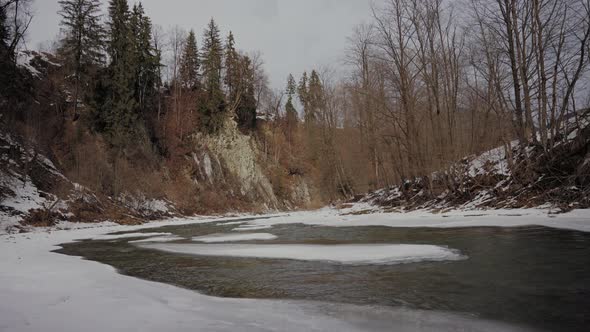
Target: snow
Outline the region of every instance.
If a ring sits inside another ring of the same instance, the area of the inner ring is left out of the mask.
[[[19,52],[17,55],[17,64],[18,66],[27,70],[34,76],[40,76],[41,74],[32,64],[31,66],[31,61],[35,58],[35,54],[31,52]]]
[[[219,222],[227,219],[199,218],[170,219],[165,223],[151,223],[140,226],[106,226],[102,223],[93,228],[56,231],[38,230],[32,233],[0,236],[0,331],[20,332],[45,331],[75,332],[80,331],[96,332],[105,331],[334,331],[390,331],[393,325],[396,331],[525,331],[520,327],[458,314],[372,306],[360,306],[288,301],[214,298],[170,285],[151,282],[118,274],[112,267],[80,258],[53,253],[60,243],[70,242],[82,238],[93,238],[105,233],[138,231],[142,229],[166,225],[177,225]]]
[[[149,244],[140,246],[144,248],[161,250],[167,252],[208,256],[251,257],[258,258],[285,259],[315,261],[326,261],[344,264],[364,265],[373,264],[389,265],[414,262],[457,260],[466,258],[455,250],[433,245],[407,245],[403,244],[389,245],[287,245],[280,244],[274,245],[208,245],[186,244]]]
[[[11,174],[0,173],[0,188],[4,188],[15,194],[13,195],[10,194],[5,197],[0,197],[0,234],[9,231],[13,227],[18,225],[23,216],[33,209],[42,209],[47,200],[43,197],[34,184],[28,179],[22,180]]]
[[[124,234],[113,234],[101,235],[91,238],[94,240],[113,240],[130,238],[149,237],[170,236],[174,235],[170,233],[126,233]]]
[[[226,222],[222,224],[224,225],[241,225],[247,223],[247,221],[236,221],[234,222]]]
[[[3,185],[13,191],[16,195],[10,196],[2,200],[2,206],[10,208],[20,212],[25,213],[32,209],[38,209],[43,207],[45,200],[40,194],[35,185],[27,178],[25,181],[19,180],[14,177],[6,177],[0,180]]]
[[[185,238],[178,236],[170,235],[172,236],[165,236],[151,237],[146,239],[131,241],[128,242],[130,243],[146,243],[167,242],[172,242],[181,240],[185,240]]]
[[[421,210],[404,213],[386,213],[382,212],[358,215],[351,215],[345,214],[348,210],[341,211],[330,208],[325,208],[320,210],[308,212],[299,212],[274,217],[270,219],[260,219],[249,223],[261,226],[268,226],[298,223],[308,225],[342,227],[382,226],[389,227],[401,227],[405,228],[416,227],[444,228],[483,227],[507,227],[540,226],[561,229],[575,230],[585,232],[590,232],[590,210],[574,210],[568,213],[558,214],[552,214],[550,209],[508,209],[486,210],[456,210],[439,214]]]
[[[216,234],[205,236],[197,237],[193,237],[192,240],[198,242],[209,243],[232,242],[246,241],[259,240],[272,240],[277,239],[277,236],[267,233],[249,233],[247,234]]]
[[[503,146],[485,152],[475,158],[470,162],[469,169],[469,174],[473,177],[485,173],[484,166],[489,163],[493,166],[492,171],[497,174],[502,175],[508,176],[510,172],[506,158],[506,152]],[[511,149],[518,146],[518,141],[514,141],[509,144]]]
[[[241,232],[247,231],[260,230],[270,229],[273,227],[271,226],[267,226],[249,225],[242,225],[242,226],[232,229],[232,231],[236,231]]]

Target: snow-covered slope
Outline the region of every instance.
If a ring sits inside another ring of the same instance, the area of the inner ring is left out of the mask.
[[[369,194],[360,200],[365,206],[351,213],[362,213],[373,210],[413,210],[426,209],[436,211],[442,211],[451,209],[470,210],[477,210],[493,208],[517,208],[552,207],[564,211],[583,208],[590,208],[590,110],[567,122],[567,136],[556,138],[557,143],[546,151],[539,145],[532,144],[522,147],[515,141],[477,156],[470,156],[444,170],[432,174],[430,178],[416,178],[402,185],[380,190]]]
[[[26,140],[15,137],[9,134],[0,132],[0,234],[21,232],[30,230],[34,226],[51,226],[63,222],[89,222],[115,220],[121,215],[138,220],[153,219],[176,215],[175,207],[169,202],[138,195],[123,194],[117,199],[106,197],[101,197],[87,188],[71,181],[61,173],[51,160],[28,145],[24,144]]]

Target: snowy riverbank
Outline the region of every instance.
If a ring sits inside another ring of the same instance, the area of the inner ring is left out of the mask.
[[[136,226],[96,225],[92,228],[63,230],[40,229],[32,233],[0,236],[0,331],[196,331],[313,331],[338,330],[342,331],[373,330],[390,330],[394,325],[397,331],[499,331],[520,330],[515,327],[454,314],[399,309],[302,302],[224,299],[211,297],[168,285],[145,281],[117,274],[113,267],[51,252],[60,244],[86,238],[104,238],[107,233],[137,230],[172,224],[184,224],[231,220],[225,219],[187,218]],[[534,225],[590,231],[590,211],[576,211],[567,214],[552,216],[541,210],[521,210],[478,212],[455,212],[443,215],[415,212],[408,214],[339,215],[342,211],[324,209],[318,211],[277,215],[272,218],[251,220],[243,223],[254,228],[289,223],[301,223],[330,226],[357,226],[376,225],[396,227],[444,227],[497,226],[511,227],[527,225]]]

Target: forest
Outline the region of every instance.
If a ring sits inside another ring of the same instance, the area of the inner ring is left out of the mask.
[[[370,21],[350,30],[346,50],[337,66],[320,66],[285,78],[284,89],[271,88],[261,52],[240,50],[239,31],[223,33],[214,18],[189,31],[176,26],[165,28],[153,23],[140,1],[110,0],[105,8],[100,0],[60,0],[61,34],[44,53],[22,49],[32,19],[31,0],[1,0],[0,5],[2,130],[22,139],[21,144],[49,157],[70,181],[69,187],[52,183],[50,193],[64,197],[73,183],[113,200],[159,198],[171,203],[184,213],[275,208],[310,208],[352,198],[370,191],[398,186],[404,191],[416,185],[431,198],[444,192],[458,193],[463,201],[477,197],[472,188],[494,187],[500,179],[479,178],[466,189],[467,175],[459,165],[472,156],[500,148],[518,189],[535,183],[542,173],[553,181],[536,189],[544,192],[556,186],[577,185],[583,189],[560,200],[578,199],[588,192],[587,139],[570,149],[569,165],[558,165],[564,154],[550,153],[576,127],[581,127],[589,106],[590,4],[587,0],[501,0],[493,1],[391,0],[373,3]],[[237,190],[249,172],[245,163],[253,164],[263,182]],[[247,141],[252,151],[229,146],[239,139]],[[32,158],[25,158],[22,167],[26,178]],[[527,148],[545,157],[532,158]],[[557,168],[568,168],[557,175]]]

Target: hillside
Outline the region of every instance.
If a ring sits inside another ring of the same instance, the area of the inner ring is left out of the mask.
[[[557,144],[546,152],[540,145],[530,144],[522,147],[515,140],[510,147],[500,147],[486,152],[480,155],[468,157],[442,171],[436,172],[429,177],[416,178],[401,185],[373,192],[356,200],[380,210],[391,211],[431,210],[436,212],[457,209],[471,210],[529,208],[544,207],[559,212],[565,212],[575,209],[590,209],[590,111],[587,110],[566,123],[565,136],[556,138]]]
[[[226,118],[221,132],[214,135],[197,132],[186,138],[181,145],[166,153],[156,152],[141,144],[128,147],[117,156],[103,137],[87,129],[83,121],[62,120],[63,113],[55,112],[55,108],[67,107],[69,92],[67,88],[56,86],[54,79],[61,67],[50,59],[53,55],[33,52],[19,54],[18,63],[27,83],[33,86],[24,107],[32,119],[10,127],[14,120],[0,116],[0,211],[1,229],[16,232],[25,230],[30,226],[44,226],[67,222],[92,222],[111,221],[127,224],[136,224],[151,220],[181,215],[250,212],[263,212],[304,208],[319,206],[316,191],[309,178],[302,174],[292,174],[280,164],[266,160],[259,142],[266,128],[262,124],[259,133],[243,134],[232,118]],[[276,173],[280,174],[281,188],[276,185]]]

